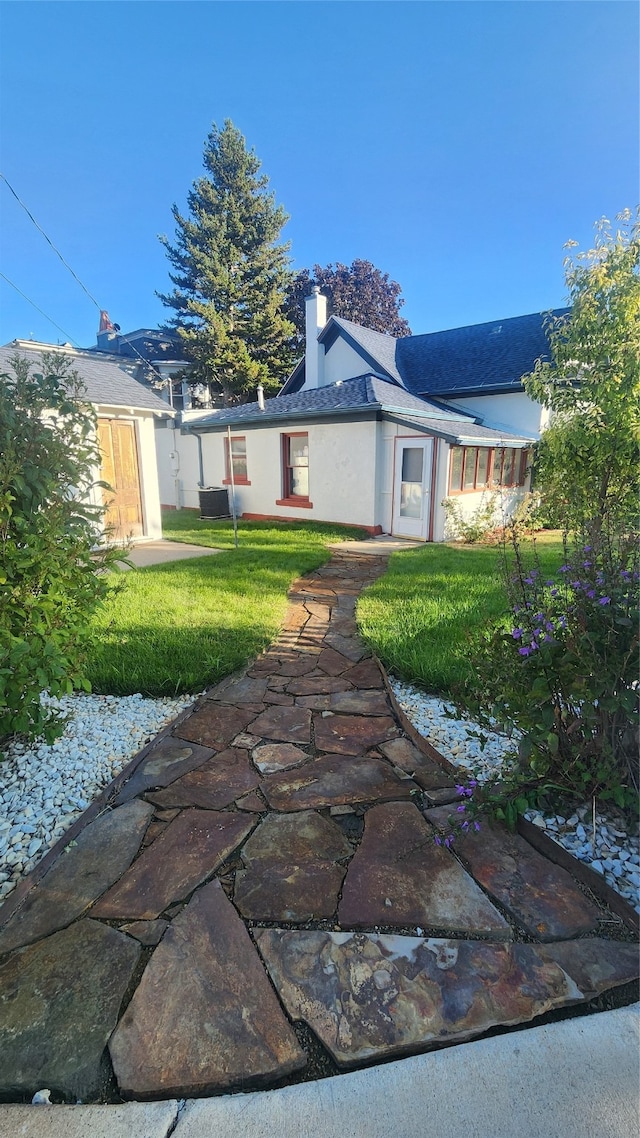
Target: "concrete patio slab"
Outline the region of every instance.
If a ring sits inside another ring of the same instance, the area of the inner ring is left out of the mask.
[[[223,550],[203,547],[194,545],[163,540],[148,542],[142,542],[134,545],[127,555],[127,559],[133,563],[133,567],[138,568],[218,554],[224,552]],[[127,571],[130,566],[121,563],[120,568]]]

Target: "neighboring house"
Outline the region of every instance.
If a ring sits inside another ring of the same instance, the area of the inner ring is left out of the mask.
[[[155,427],[157,420],[172,419],[175,414],[165,402],[111,360],[99,358],[92,351],[80,351],[68,345],[50,345],[24,340],[15,340],[0,349],[0,372],[9,371],[12,359],[17,355],[24,357],[38,369],[42,369],[43,353],[59,353],[68,358],[86,386],[86,398],[95,407],[98,423],[98,436],[102,457],[101,469],[96,471],[96,479],[110,483],[111,492],[94,489],[94,495],[101,495],[108,507],[104,523],[109,529],[109,537],[116,540],[158,540],[162,535]]]
[[[96,345],[88,350],[117,365],[179,413],[215,406],[208,387],[190,384],[187,379],[189,365],[185,357],[182,341],[176,332],[159,329],[142,328],[126,334],[122,333],[118,325],[111,322],[106,312],[102,312]],[[163,506],[171,508],[197,504],[198,462],[195,439],[180,435],[178,417],[156,420],[156,446],[161,499]]]
[[[275,399],[220,410],[184,413],[175,445],[182,471],[181,504],[196,508],[198,486],[230,485],[233,470],[237,511],[247,518],[309,519],[362,526],[372,533],[386,532],[427,541],[441,541],[448,536],[444,499],[454,499],[467,517],[494,493],[498,520],[509,515],[528,487],[530,447],[546,424],[545,413],[524,392],[520,376],[533,369],[537,357],[550,357],[541,314],[397,340],[336,317],[326,320],[326,301],[316,288],[307,301],[305,356]]]

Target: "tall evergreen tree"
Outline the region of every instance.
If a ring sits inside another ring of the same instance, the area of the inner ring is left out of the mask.
[[[398,312],[405,302],[401,295],[401,286],[367,260],[355,259],[349,267],[339,262],[322,267],[316,263],[313,267],[313,274],[307,269],[303,269],[296,274],[288,288],[286,308],[288,318],[296,327],[293,343],[296,355],[304,351],[304,298],[310,294],[312,284],[317,284],[328,299],[328,312],[366,327],[398,337],[411,335],[410,325]]]
[[[275,393],[290,369],[292,360],[291,338],[294,328],[284,315],[283,302],[290,279],[288,245],[277,241],[288,218],[282,206],[276,206],[274,194],[267,191],[268,178],[259,172],[261,165],[253,150],[247,150],[245,139],[229,119],[220,130],[214,123],[204,148],[203,162],[206,174],[195,182],[188,196],[188,216],[183,216],[174,203],[172,211],[176,226],[175,245],[165,236],[160,237],[174,272],[168,273],[175,289],[169,294],[158,294],[163,303],[176,312],[167,325],[176,330],[184,341],[186,355],[192,365],[188,380],[207,385],[213,394],[222,395],[226,404],[248,401],[255,396],[256,385],[261,382],[267,392]]]

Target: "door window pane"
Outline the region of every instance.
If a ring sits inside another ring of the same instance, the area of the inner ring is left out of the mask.
[[[404,447],[402,459],[402,482],[417,483],[422,484],[423,476],[423,467],[424,451],[422,447]]]
[[[422,515],[422,484],[414,482],[402,482],[401,487],[400,517],[420,519]]]

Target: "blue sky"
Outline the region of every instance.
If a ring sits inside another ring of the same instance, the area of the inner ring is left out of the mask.
[[[157,234],[173,234],[171,203],[183,209],[191,183],[200,175],[203,145],[211,124],[230,117],[259,156],[277,199],[291,216],[285,230],[295,268],[365,258],[402,284],[405,316],[417,333],[543,310],[564,303],[563,244],[570,238],[589,248],[596,219],[635,205],[639,195],[638,4],[624,0],[532,0],[419,2],[354,0],[101,2],[6,0],[0,5],[2,46],[2,171],[86,287],[124,331],[160,324],[167,314],[154,292],[168,289],[167,262]],[[64,331],[64,335],[0,278],[0,344],[16,337],[93,344],[99,313],[51,250],[2,182],[0,270]]]

